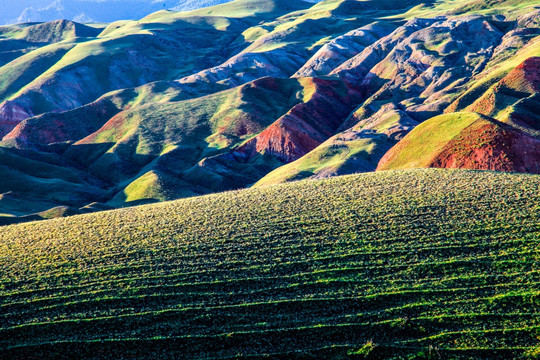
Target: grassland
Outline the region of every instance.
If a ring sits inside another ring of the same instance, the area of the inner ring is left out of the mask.
[[[9,226],[0,229],[0,358],[159,358],[220,359],[242,358],[409,359],[526,359],[539,357],[540,303],[540,177],[534,175],[448,170],[425,169],[382,172],[284,184],[98,213]]]
[[[455,138],[468,127],[475,123],[482,124],[488,124],[489,120],[479,114],[475,113],[462,112],[440,115],[422,123],[412,130],[395,148],[382,159],[377,170],[405,169],[409,168],[428,167],[450,141]]]
[[[303,157],[286,165],[281,166],[266,175],[254,185],[258,186],[276,184],[288,181],[294,181],[309,178],[325,177],[337,175],[371,171],[375,170],[378,161],[391,147],[393,143],[389,141],[385,135],[376,134],[352,140],[350,139],[343,140],[339,139],[339,135],[331,138],[311,152]]]

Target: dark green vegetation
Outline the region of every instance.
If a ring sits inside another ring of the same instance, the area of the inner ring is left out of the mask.
[[[241,0],[189,12],[158,11],[137,21],[121,21],[100,25],[84,25],[68,20],[0,27],[0,224],[22,223],[0,227],[0,359],[64,358],[113,359],[139,358],[200,359],[266,358],[285,359],[539,359],[540,350],[540,175],[515,173],[540,173],[540,4],[538,0],[445,0],[423,1],[377,0],[327,0],[317,4],[293,0]],[[386,171],[307,182],[279,183],[371,171]],[[102,210],[179,198],[188,199],[108,211]],[[451,170],[447,168],[497,170],[509,173]],[[251,189],[205,195],[247,187]]]
[[[0,358],[31,358],[37,354],[50,358],[204,358],[347,359],[534,359],[540,355],[540,176],[457,170],[425,169],[374,173],[277,185],[92,214],[8,226],[0,229]]]
[[[0,174],[5,181],[0,185],[0,223],[7,223],[160,201],[307,178],[317,178],[403,167],[444,167],[540,173],[540,74],[540,13],[538,0],[501,0],[485,2],[469,0],[403,1],[395,0],[327,0],[316,4],[293,0],[241,0],[188,12],[159,11],[136,21],[121,21],[100,25],[83,25],[69,20],[0,27]],[[421,139],[411,139],[423,131],[412,132],[404,144],[405,135],[424,121],[435,124],[425,136],[440,140],[434,153],[425,154],[427,159],[407,158],[423,151]],[[478,138],[478,133],[460,127],[451,120],[466,117],[474,112],[493,125],[489,136]],[[444,126],[456,129],[454,137],[442,136]],[[399,161],[379,164],[393,153]]]

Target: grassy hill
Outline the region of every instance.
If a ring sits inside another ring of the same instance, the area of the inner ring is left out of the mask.
[[[413,152],[396,155],[410,167],[426,166],[540,173],[540,140],[538,52],[540,29],[538,0],[516,1],[437,0],[433,1],[365,0],[327,0],[319,2],[276,0],[238,0],[211,7],[183,12],[161,10],[137,20],[88,25],[65,20],[0,27],[0,145],[6,153],[33,160],[17,166],[7,165],[2,171],[14,180],[0,189],[0,221],[16,222],[43,212],[62,215],[66,207],[79,211],[93,203],[116,207],[167,200],[274,183],[374,171],[383,157],[404,148]],[[437,143],[433,152],[414,151],[422,148],[401,143],[406,135],[424,121],[431,130],[426,137]],[[78,176],[65,182],[63,176],[34,175],[33,164],[43,158]],[[480,138],[460,121],[452,122],[465,112],[481,114],[494,120],[487,124],[479,120],[475,124],[490,133]],[[511,164],[498,156],[504,153],[512,158]],[[64,187],[76,190],[73,197],[64,191]],[[446,138],[448,128],[455,130],[455,136]],[[86,183],[93,187],[90,193],[84,192]]]
[[[438,116],[430,119],[419,125],[384,155],[378,165],[377,170],[391,170],[424,167],[457,168],[517,172],[540,173],[540,167],[538,163],[540,156],[540,140],[496,120],[477,113],[457,112]]]
[[[540,356],[540,282],[540,176],[532,175],[456,170],[420,170],[390,171],[284,184],[53,220],[0,227],[0,358],[9,358],[160,358],[219,359],[245,358],[302,359],[314,358],[337,359],[531,359]]]

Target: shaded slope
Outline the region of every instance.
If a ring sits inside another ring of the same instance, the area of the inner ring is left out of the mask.
[[[69,40],[74,41],[79,38],[92,37],[97,36],[103,29],[99,26],[92,27],[70,21],[62,20],[57,20],[45,23],[34,23],[5,26],[0,26],[0,65],[4,65],[20,56],[45,45],[56,43]]]
[[[463,0],[427,2],[329,0],[318,4],[285,1],[240,0],[222,5],[183,13],[160,11],[137,21],[119,21],[108,25],[97,37],[72,37],[68,23],[24,25],[2,29],[3,40],[17,40],[27,54],[0,68],[0,95],[6,100],[0,104],[0,146],[53,153],[64,166],[73,166],[99,180],[108,202],[117,206],[239,188],[261,183],[323,177],[374,170],[386,151],[420,123],[444,112],[482,111],[533,136],[538,135],[537,115],[540,104],[537,91],[518,89],[525,78],[514,71],[521,63],[538,55],[538,10],[528,1],[512,8],[506,0],[452,11],[469,2]],[[483,95],[487,98],[492,87],[497,101],[484,109],[469,107]],[[471,162],[462,151],[456,165]],[[54,44],[28,42],[42,36]],[[513,82],[496,85],[512,72]],[[515,141],[529,143],[529,138],[515,135]],[[54,36],[44,36],[48,26]]]
[[[61,44],[56,44],[40,47],[23,55],[8,63],[0,67],[0,76],[3,80],[0,86],[0,99],[5,100],[7,99],[43,73],[57,62],[71,49],[75,46],[75,43],[63,43]]]
[[[538,108],[538,97],[540,90],[540,57],[530,57],[506,75],[503,79],[489,89],[484,95],[467,108],[467,110],[476,112],[491,116],[519,127],[523,130],[536,135],[540,135],[540,114],[533,111],[525,111],[527,107],[534,108]]]
[[[328,0],[314,5],[307,9],[293,12],[247,29],[241,34],[249,45],[222,64],[199,72],[181,79],[183,83],[205,82],[210,83],[218,82],[234,86],[264,76],[289,77],[298,72],[320,47],[334,37],[338,37],[354,29],[365,26],[390,15],[396,16],[389,23],[378,27],[371,37],[367,36],[362,40],[355,39],[366,46],[374,41],[379,37],[385,35],[394,28],[392,24],[402,22],[401,14],[414,5],[416,1],[406,3],[390,2],[368,1]],[[226,4],[232,6],[237,2]]]
[[[356,103],[360,101],[359,94],[349,89],[341,82],[334,80],[325,80],[314,78],[305,78],[300,80],[305,86],[303,102],[295,106],[286,114],[271,125],[254,138],[248,141],[233,152],[235,156],[250,160],[258,154],[268,154],[285,163],[297,159],[312,150],[333,134],[342,123]]]
[[[215,15],[205,16],[195,13],[166,13],[159,16],[159,14],[134,22],[115,23],[106,28],[99,37],[79,44],[72,49],[58,62],[23,88],[8,101],[0,104],[0,135],[4,136],[19,122],[27,118],[47,112],[58,112],[72,109],[93,101],[108,91],[141,85],[155,80],[171,80],[220,63],[236,51],[241,42],[235,46],[230,45],[251,22],[259,21],[247,14],[242,19]],[[300,8],[283,4],[279,1],[269,3],[252,1],[249,5],[241,2],[235,6],[253,6],[251,15],[275,17],[292,9]],[[227,14],[227,6],[222,6],[219,10]]]
[[[363,106],[377,108],[377,101],[399,105],[417,120],[422,121],[439,114],[450,104],[459,88],[474,75],[481,72],[504,34],[490,23],[491,17],[467,16],[454,18],[447,17],[411,20],[388,36],[381,39],[335,69],[331,73],[339,76],[348,82],[364,88],[373,94]]]
[[[301,158],[288,164],[284,165],[269,173],[253,185],[261,186],[305,179],[323,178],[353,173],[373,171],[381,157],[395,144],[382,134],[348,131],[332,137]]]
[[[0,228],[0,307],[0,345],[6,358],[26,358],[40,352],[62,359],[72,357],[115,358],[262,358],[269,354],[276,359],[334,358],[363,359],[366,352],[374,359],[429,358],[430,351],[451,359],[530,359],[538,347],[538,281],[540,180],[538,176],[482,172],[435,170],[431,169],[367,174],[254,189],[69,218]]]
[[[380,161],[377,170],[385,170],[424,167],[459,168],[519,172],[540,173],[540,140],[509,126],[484,116],[473,113],[452,113],[433,118],[419,125],[388,152]]]
[[[496,56],[503,62],[509,47],[516,44],[508,40],[506,45],[498,45],[507,36],[501,30],[494,25],[496,21],[492,17],[467,16],[463,17],[441,17],[430,19],[414,19],[363,48],[359,43],[373,38],[380,25],[374,24],[337,38],[323,47],[306,65],[300,72],[321,71],[339,76],[367,97],[338,129],[338,134],[305,157],[272,173],[262,179],[260,183],[286,181],[299,178],[332,176],[338,174],[373,171],[386,151],[419,123],[433,116],[441,114],[456,96],[465,89],[466,84],[472,79],[482,77],[488,63]],[[356,151],[363,155],[358,157]],[[352,48],[344,47],[351,44]],[[329,71],[332,66],[337,67]]]
[[[304,85],[295,79],[280,79],[264,78],[239,87],[203,97],[187,100],[144,104],[121,112],[114,116],[95,132],[71,145],[64,154],[65,157],[75,160],[98,177],[113,184],[119,184],[123,187],[153,169],[177,179],[171,185],[170,193],[178,193],[178,188],[186,185],[181,181],[185,172],[203,159],[227,151],[259,133],[303,99]],[[209,191],[209,179],[199,178],[191,183],[187,192],[205,193]]]
[[[485,92],[500,81],[517,67],[529,58],[537,56],[540,49],[540,30],[537,29],[533,34],[525,35],[524,40],[529,40],[524,43],[520,41],[517,42],[518,50],[512,47],[512,41],[507,44],[502,40],[500,52],[507,55],[497,59],[496,63],[488,67],[471,82],[466,90],[458,96],[445,111],[448,112],[454,112],[461,111],[465,109],[483,96]],[[516,40],[512,35],[510,39]],[[523,36],[516,35],[519,39]]]
[[[297,80],[303,87],[298,104],[291,107],[287,113],[280,117],[254,137],[225,153],[210,157],[204,159],[187,171],[184,179],[194,184],[203,184],[212,191],[221,191],[248,186],[256,182],[271,171],[310,152],[334,134],[360,98],[358,93],[346,87],[344,83],[336,79],[301,78]]]
[[[0,215],[5,216],[22,216],[50,209],[57,206],[71,206],[76,208],[92,202],[105,200],[107,196],[106,191],[102,190],[102,185],[83,171],[76,169],[73,164],[67,163],[55,155],[0,148],[0,173],[2,181],[0,181]],[[4,219],[0,219],[0,223],[4,223]]]
[[[149,104],[183,100],[201,96],[196,88],[188,89],[180,87],[176,82],[166,82],[162,81],[147,84],[134,88],[123,89],[107,93],[95,101],[75,109],[57,113],[47,113],[29,118],[18,123],[11,132],[4,136],[2,143],[6,146],[16,146],[16,147],[45,149],[52,146],[54,150],[56,144],[61,143],[69,144],[80,140],[94,133],[119,112]]]

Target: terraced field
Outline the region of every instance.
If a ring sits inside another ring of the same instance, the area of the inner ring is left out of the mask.
[[[111,358],[230,359],[234,358],[417,359],[524,359],[540,357],[540,176],[455,170],[423,169],[374,173],[264,187],[93,214],[8,226],[0,229],[0,358],[11,359],[86,357],[96,359]]]

